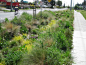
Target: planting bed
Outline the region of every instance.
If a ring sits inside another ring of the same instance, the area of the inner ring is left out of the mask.
[[[73,61],[72,60],[71,51],[73,47],[72,46],[72,42],[73,26],[74,12],[72,11],[67,10],[63,11],[58,11],[54,12],[50,11],[43,11],[42,19],[41,16],[41,12],[38,13],[36,19],[34,20],[32,19],[32,15],[29,14],[24,12],[19,18],[15,17],[14,19],[10,21],[6,18],[4,22],[2,23],[0,23],[0,65],[71,65]]]

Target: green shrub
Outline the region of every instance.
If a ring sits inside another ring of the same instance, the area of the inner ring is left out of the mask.
[[[5,22],[9,22],[8,18],[5,18]]]
[[[32,34],[36,34],[40,32],[39,31],[38,29],[32,29],[31,32]]]
[[[67,28],[65,32],[66,38],[69,39],[69,38],[72,39],[72,33],[71,29]]]
[[[18,19],[15,15],[15,17],[11,22],[17,25],[21,25],[26,23],[27,21],[31,21],[32,19],[32,15],[29,14],[25,12],[23,13],[22,14]]]
[[[47,53],[47,57],[44,65],[62,65],[59,63],[63,63],[61,61],[61,55],[60,50],[59,50],[56,48],[48,48]]]
[[[3,55],[5,55],[7,54],[9,49],[8,48],[8,47],[4,48],[3,48],[1,52],[2,52]],[[4,56],[4,57],[5,57],[6,56]]]
[[[20,33],[24,34],[22,33],[28,33],[28,29],[23,25],[21,25],[20,29]]]
[[[6,32],[4,35],[4,39],[7,40],[8,40],[12,39],[11,32]]]
[[[14,46],[11,50],[13,51],[17,51],[19,47],[18,46]]]
[[[18,46],[20,44],[18,42],[13,40],[14,41],[9,42],[9,47],[11,48],[15,46]]]
[[[70,21],[66,21],[65,29],[66,28],[72,27],[70,26],[72,25]]]
[[[0,34],[0,40],[3,41],[7,40],[7,41],[12,39],[15,35],[19,35],[20,31],[19,33],[20,29],[20,27],[15,25],[11,23],[4,23],[2,26],[1,30],[0,31],[1,31]]]
[[[2,60],[2,54],[0,52],[0,63]]]
[[[19,60],[20,60],[22,56],[22,52],[20,51],[14,51],[16,52],[9,51],[11,52],[7,52],[9,53],[4,56],[6,56],[5,61],[7,65],[16,65]]]
[[[22,36],[25,40],[27,38],[27,34],[23,34]]]
[[[1,36],[0,37],[1,37],[1,41],[9,40],[13,37],[11,32],[6,31],[6,29],[2,29],[1,31],[3,32],[0,32]]]
[[[15,15],[15,17],[11,22],[17,25],[21,25],[25,23],[25,20],[24,22],[23,18],[20,17],[19,20]]]
[[[63,32],[59,31],[61,32],[58,32],[57,37],[57,48],[58,48],[64,51],[67,51],[68,47],[68,45],[69,45],[65,35],[64,36]]]
[[[5,41],[0,42],[0,49],[5,48],[8,46],[8,41],[3,40]]]
[[[22,14],[20,18],[22,18],[26,20],[31,21],[32,19],[32,15],[29,14],[25,12],[23,13]]]
[[[38,48],[34,48],[32,52],[29,54],[24,54],[23,57],[18,64],[19,65],[29,65],[27,64],[32,65],[36,65],[34,64],[40,65],[44,65],[44,61],[46,56],[46,50],[44,49]]]
[[[64,52],[54,47],[50,47],[52,48],[48,48],[47,53],[47,57],[44,65],[64,65],[62,64],[67,65],[71,65],[72,63],[70,51],[68,51]],[[69,59],[70,59],[70,60],[69,61]]]
[[[69,14],[67,14],[68,19],[69,18]]]
[[[17,26],[16,28],[14,27],[12,28],[11,24],[10,23],[10,27],[9,26],[9,25],[4,29],[1,28],[0,32],[1,36],[0,41],[2,44],[0,44],[0,46],[2,49],[2,54],[3,54],[5,59],[6,65],[29,65],[27,64],[32,65],[71,65],[72,62],[71,57],[72,59],[71,55],[72,43],[73,25],[72,26],[73,22],[73,13],[69,11],[63,11],[55,12],[47,11],[43,11],[42,13],[43,19],[39,19],[41,18],[41,11],[38,15],[37,13],[37,19],[39,20],[33,20],[37,22],[33,22],[32,18],[32,16],[27,13],[23,13],[19,18],[15,17],[11,22],[17,25],[21,25],[20,29],[18,29],[22,35],[13,37],[9,37],[10,34],[12,34],[11,32],[7,32],[7,28],[8,28],[12,29],[13,34],[14,33],[16,32]],[[48,27],[51,29],[47,29],[42,32],[41,30],[40,32],[41,26],[45,25],[43,28],[43,29],[46,28],[46,24],[47,26],[49,22],[50,21],[55,18],[50,18],[56,15],[56,18],[60,20],[57,22],[56,20],[56,24],[52,26],[52,25],[51,24],[54,24],[52,23],[50,24],[51,26],[52,27]],[[33,41],[32,45],[32,49],[29,54],[28,52],[27,54],[27,51],[25,54],[26,49],[29,49],[29,45],[26,45],[31,42],[25,39],[27,39],[27,35],[25,35],[28,33],[29,30],[31,33],[30,38],[36,38],[37,36],[37,39],[31,39],[31,41]],[[3,40],[4,38],[9,40],[12,39],[10,42],[6,42]],[[29,21],[31,21],[32,19],[32,22],[26,23]],[[24,43],[25,43],[25,45],[21,45]],[[24,47],[27,46],[28,48]],[[41,22],[42,25],[40,25]],[[65,16],[66,18],[63,17]],[[25,33],[26,33],[26,34],[22,34]],[[48,20],[45,20],[46,19]],[[40,20],[40,23],[39,22]],[[36,35],[37,34],[39,35]],[[2,41],[4,42],[1,42]]]
[[[40,17],[42,16],[43,19],[47,19],[49,17],[53,15],[49,13],[50,12],[44,11],[43,10],[42,15],[41,12],[38,13],[36,17],[38,19],[42,18]]]

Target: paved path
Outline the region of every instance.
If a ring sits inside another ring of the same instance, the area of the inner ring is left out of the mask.
[[[74,58],[74,64],[71,65],[86,65],[86,21],[82,15],[78,12],[74,11],[74,19],[75,17],[74,22],[74,28],[73,41],[74,49],[72,50],[72,54]]]

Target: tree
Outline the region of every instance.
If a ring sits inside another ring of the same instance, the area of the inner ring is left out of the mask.
[[[82,4],[82,5],[86,5],[86,1],[85,0]]]
[[[58,0],[57,3],[58,6],[59,4],[59,8],[62,4],[62,1]]]
[[[78,9],[80,7],[77,5],[75,5],[74,9]]]

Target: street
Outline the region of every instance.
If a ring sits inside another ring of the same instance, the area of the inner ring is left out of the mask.
[[[3,22],[5,18],[8,18],[10,20],[14,18],[15,17],[14,13],[16,12],[1,12],[0,15],[0,22]],[[58,8],[53,9],[47,8],[43,8],[42,7],[42,11],[47,10],[55,11],[66,10],[68,8],[56,9]],[[19,10],[19,15],[20,15],[24,12],[26,12],[32,15],[33,15],[33,9],[29,10]],[[36,14],[40,12],[41,10],[41,9],[37,9],[36,12]]]

